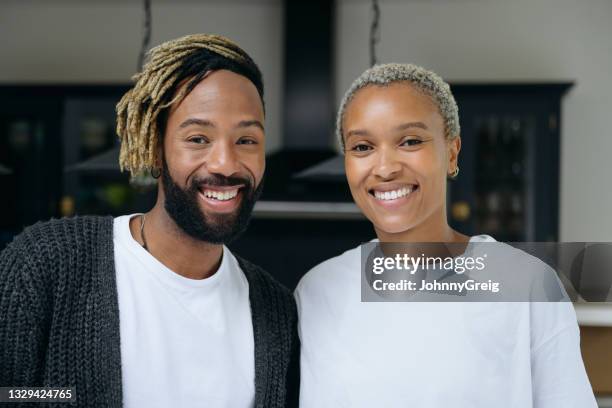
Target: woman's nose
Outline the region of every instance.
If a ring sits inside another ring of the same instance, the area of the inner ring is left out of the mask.
[[[398,175],[401,171],[401,164],[397,158],[395,152],[390,149],[386,148],[381,148],[377,155],[377,159],[376,164],[374,168],[374,174],[375,176],[385,180],[392,179]]]

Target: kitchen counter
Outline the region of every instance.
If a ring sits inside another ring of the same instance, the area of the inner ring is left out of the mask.
[[[580,326],[608,327],[612,327],[612,303],[574,303],[574,307],[577,315],[577,319]]]

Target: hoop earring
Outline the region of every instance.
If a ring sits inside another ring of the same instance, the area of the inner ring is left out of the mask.
[[[459,173],[459,166],[457,166],[453,172],[449,176],[450,179],[456,179]]]
[[[155,179],[158,179],[161,175],[161,169],[159,168],[152,168],[150,172],[152,177]]]

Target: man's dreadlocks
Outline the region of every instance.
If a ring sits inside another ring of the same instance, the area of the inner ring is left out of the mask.
[[[125,94],[117,105],[117,133],[121,141],[121,147],[119,159],[121,170],[127,169],[133,175],[141,174],[159,165],[158,151],[165,129],[168,108],[181,102],[210,71],[226,69],[246,77],[254,84],[263,102],[263,83],[260,70],[247,53],[231,40],[218,35],[196,34],[166,42],[152,49],[148,55],[148,61],[141,72],[133,76],[136,85]]]

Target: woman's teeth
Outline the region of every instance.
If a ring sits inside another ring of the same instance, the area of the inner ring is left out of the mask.
[[[412,185],[411,187],[406,187],[396,190],[382,192],[378,191],[374,191],[374,195],[376,199],[383,200],[392,200],[404,197],[411,193],[415,189]]]
[[[236,190],[231,190],[222,192],[218,191],[210,190],[206,190],[204,191],[204,195],[209,198],[213,198],[217,200],[224,201],[229,200],[235,197],[238,193],[238,189],[234,189]]]

